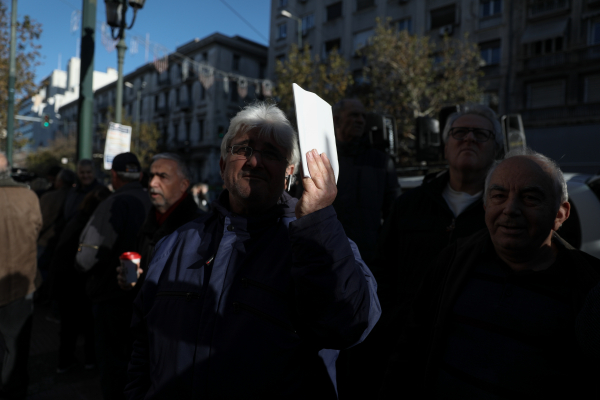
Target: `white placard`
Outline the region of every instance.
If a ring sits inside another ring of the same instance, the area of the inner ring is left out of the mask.
[[[109,128],[107,132],[104,155],[104,170],[111,170],[113,160],[116,155],[130,151],[132,127],[110,122]]]
[[[330,161],[335,175],[336,183],[339,175],[339,168],[335,135],[332,112],[332,108],[329,104],[314,93],[304,90],[293,82],[293,88],[299,137],[300,147],[304,177],[310,177],[307,165],[306,157],[306,153],[315,148],[320,154],[325,152]]]

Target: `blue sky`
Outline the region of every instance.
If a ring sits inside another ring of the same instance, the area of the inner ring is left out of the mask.
[[[197,38],[202,38],[216,32],[231,36],[239,35],[255,41],[264,45],[268,45],[269,30],[270,0],[224,0],[256,28],[260,34],[256,32],[219,0],[147,0],[144,8],[139,11],[133,29],[126,32],[128,50],[125,57],[124,72],[129,73],[146,62],[145,48],[140,45],[136,54],[131,53],[131,38],[135,36],[145,38],[148,33],[150,42],[173,51],[179,46]],[[28,15],[33,19],[42,24],[43,31],[41,41],[42,64],[36,69],[36,84],[56,69],[60,68],[65,71],[69,58],[78,55],[77,44],[81,35],[80,22],[76,32],[71,31],[72,13],[82,10],[82,0],[18,0],[17,11],[19,18]],[[105,71],[109,67],[117,69],[117,58],[116,49],[109,52],[101,41],[101,26],[106,20],[104,0],[97,0],[95,61],[94,70]],[[134,13],[129,8],[128,15],[128,23]],[[148,61],[153,61],[152,49],[149,54]],[[10,11],[11,0],[3,0],[7,4]]]

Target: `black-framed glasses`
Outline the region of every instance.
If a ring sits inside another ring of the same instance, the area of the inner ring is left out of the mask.
[[[452,127],[449,131],[449,135],[455,139],[459,141],[465,140],[470,131],[471,133],[472,131],[475,141],[480,143],[488,141],[491,138],[495,136],[494,132],[490,130],[481,128],[463,127]]]
[[[286,157],[285,157],[278,152],[274,150],[269,149],[261,150],[257,150],[245,145],[234,145],[228,147],[232,156],[243,157],[248,159],[255,153],[260,154],[262,159],[266,161],[271,161],[288,162]]]

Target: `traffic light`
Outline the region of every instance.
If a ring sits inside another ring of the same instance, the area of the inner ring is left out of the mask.
[[[50,117],[46,114],[45,113],[42,117],[42,126],[45,128],[49,127],[50,123]]]

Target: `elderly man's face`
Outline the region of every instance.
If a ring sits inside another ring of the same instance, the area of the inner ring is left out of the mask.
[[[83,186],[86,186],[91,184],[94,180],[93,170],[92,166],[88,165],[77,166],[77,175],[80,182]]]
[[[286,151],[271,138],[259,138],[256,130],[251,130],[239,134],[231,141],[230,146],[239,145],[249,146],[254,150],[252,155],[248,158],[242,155],[232,155],[230,147],[226,157],[220,160],[221,175],[229,192],[230,205],[233,211],[240,214],[256,211],[265,210],[276,204],[278,199],[284,191],[285,175],[288,166],[285,157]],[[262,151],[277,155],[279,159],[263,156]]]
[[[499,165],[490,178],[485,207],[485,221],[495,247],[499,251],[516,255],[530,253],[545,245],[550,245],[552,231],[556,231],[569,216],[569,206],[567,202],[559,206],[559,197],[553,178],[547,170],[531,158],[524,156],[517,156],[504,161]]]
[[[152,203],[160,213],[164,213],[175,203],[181,198],[189,185],[189,182],[180,172],[176,161],[167,159],[158,159],[152,163],[150,170],[149,192]]]
[[[461,171],[480,171],[487,170],[491,165],[494,160],[496,152],[496,146],[494,136],[485,142],[477,142],[472,131],[462,140],[457,140],[449,135],[445,147],[445,156],[448,161],[451,170],[453,169]],[[479,128],[485,129],[493,131],[493,126],[491,122],[485,118],[478,115],[469,114],[459,117],[452,125],[452,127]]]
[[[364,131],[366,123],[365,116],[365,109],[361,102],[357,100],[348,100],[344,102],[344,107],[339,116],[335,118],[336,138],[341,141],[349,141],[361,137]]]

